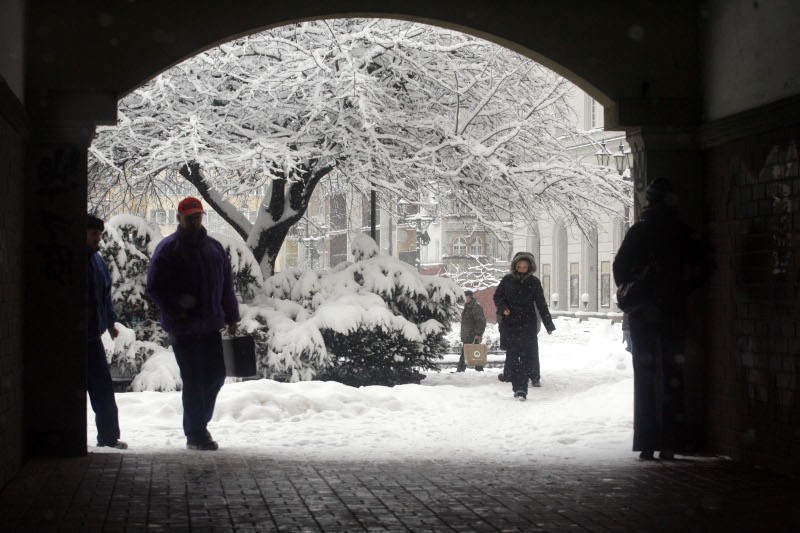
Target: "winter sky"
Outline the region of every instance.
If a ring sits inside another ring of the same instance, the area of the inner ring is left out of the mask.
[[[622,348],[620,324],[611,325],[609,320],[558,318],[553,336],[540,335],[542,388],[530,388],[527,403],[513,400],[510,384],[498,381],[499,368],[454,373],[452,367],[429,373],[420,385],[351,387],[332,382],[308,381],[293,383],[259,380],[226,383],[220,393],[209,429],[220,445],[219,453],[255,453],[280,459],[303,460],[370,461],[419,460],[506,463],[538,461],[610,461],[631,459],[633,393],[630,355]],[[125,453],[198,452],[186,450],[181,425],[181,392],[145,392],[117,393],[122,438],[131,448]],[[92,410],[87,404],[88,443],[95,443],[96,435]],[[105,450],[89,446],[92,453]]]

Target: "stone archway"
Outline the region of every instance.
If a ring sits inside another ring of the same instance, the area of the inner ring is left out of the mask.
[[[136,2],[110,7],[96,1],[70,5],[55,1],[30,5],[26,99],[32,126],[26,169],[25,210],[25,344],[26,364],[24,425],[30,454],[82,455],[86,451],[84,332],[83,299],[86,275],[82,244],[86,201],[86,152],[95,125],[114,122],[117,98],[163,70],[196,52],[239,35],[303,19],[352,16],[379,16],[417,20],[478,35],[527,55],[570,79],[606,107],[606,127],[629,130],[629,143],[635,147],[637,185],[640,189],[648,175],[681,175],[686,191],[700,184],[697,150],[689,133],[699,121],[696,10],[694,2],[682,1],[655,7],[643,7],[635,0],[628,0],[616,5],[616,17],[602,11],[602,6],[560,2],[526,3],[465,1],[456,9],[444,4],[383,1],[343,0],[333,6],[324,1],[302,0],[281,6],[255,1],[234,10],[220,3],[169,2],[154,12]],[[48,335],[42,335],[42,316],[53,326]]]

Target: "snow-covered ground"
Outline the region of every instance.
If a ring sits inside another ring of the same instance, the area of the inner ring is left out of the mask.
[[[220,444],[220,453],[250,452],[294,460],[315,459],[348,461],[417,460],[512,463],[540,460],[608,461],[632,458],[632,373],[629,355],[622,346],[620,325],[593,319],[580,323],[576,319],[558,318],[554,335],[539,334],[543,387],[530,389],[527,403],[513,400],[510,385],[497,380],[500,369],[455,373],[450,369],[428,375],[421,385],[352,388],[333,382],[281,383],[267,380],[227,383],[221,391],[209,430]],[[135,453],[174,451],[186,448],[181,428],[181,392],[117,393],[123,439]],[[96,435],[91,407],[87,406],[89,444],[95,442]]]

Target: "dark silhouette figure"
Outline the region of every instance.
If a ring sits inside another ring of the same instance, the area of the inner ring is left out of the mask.
[[[155,249],[148,272],[147,291],[160,308],[162,326],[169,336],[182,379],[183,426],[188,449],[213,451],[218,449],[218,445],[206,428],[213,416],[217,396],[225,380],[225,370],[220,330],[227,324],[229,334],[235,334],[240,317],[237,298],[234,291],[232,268],[228,254],[220,243],[209,236],[201,223],[204,212],[201,202],[197,198],[187,197],[178,204],[179,227],[175,233],[163,239]]]
[[[677,199],[669,181],[660,178],[653,181],[646,190],[648,205],[639,221],[629,229],[612,264],[615,282],[618,286],[646,276],[649,290],[645,303],[628,313],[627,320],[630,333],[634,373],[634,432],[633,451],[640,451],[640,459],[652,459],[658,449],[661,459],[673,459],[675,451],[681,451],[682,424],[684,419],[684,346],[687,327],[686,298],[689,292],[703,283],[709,275],[708,248],[692,237],[692,229],[678,218]]]
[[[128,444],[119,440],[120,432],[117,408],[111,375],[101,337],[104,332],[108,331],[112,338],[116,338],[119,333],[115,325],[117,318],[111,299],[111,280],[106,263],[98,252],[104,229],[104,222],[96,216],[89,215],[87,225],[87,251],[88,259],[87,298],[86,302],[88,325],[87,353],[88,357],[87,376],[87,387],[91,405],[94,411],[97,430],[97,445],[101,447],[111,447],[119,449],[126,449]]]

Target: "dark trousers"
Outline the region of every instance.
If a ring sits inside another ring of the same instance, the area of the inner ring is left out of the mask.
[[[212,419],[217,396],[225,380],[225,370],[220,332],[216,332],[206,335],[170,336],[171,343],[182,378],[183,429],[188,441],[192,443],[202,442],[211,438],[206,426]]]
[[[97,444],[113,444],[120,438],[120,432],[118,418],[118,410],[115,400],[113,385],[103,345],[99,338],[88,342],[88,360],[87,385],[91,405],[94,412],[97,431]]]
[[[684,415],[683,340],[684,334],[680,324],[676,321],[670,319],[654,321],[649,321],[643,318],[630,317],[634,376],[634,451],[651,450],[680,450]]]
[[[540,378],[540,368],[538,350],[538,339],[532,338],[509,343],[506,353],[506,359],[504,373],[507,381],[511,382],[514,393],[521,392],[527,394],[528,390],[528,380],[532,379],[537,382]]]

